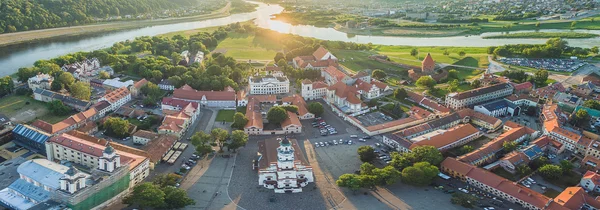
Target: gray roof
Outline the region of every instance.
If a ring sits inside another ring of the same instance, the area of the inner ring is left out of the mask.
[[[97,111],[100,111],[110,106],[110,103],[106,101],[101,101],[97,103],[94,105],[94,109],[95,107]]]
[[[44,185],[54,189],[60,189],[59,179],[63,177],[65,172],[69,169],[67,167],[44,159],[36,159],[34,160],[27,161],[18,166],[17,171],[20,174],[22,174]]]
[[[430,125],[431,129],[435,129],[451,123],[455,121],[457,121],[461,120],[460,115],[459,117],[458,113],[453,113],[451,114],[446,116],[429,122],[427,123]]]
[[[19,135],[36,142],[39,143],[44,144],[50,137],[50,136],[37,130],[31,128],[23,125],[19,124],[13,129],[13,133]]]
[[[495,101],[482,105],[482,106],[489,111],[492,111],[502,109],[508,107],[512,107],[512,108],[516,107],[511,103],[503,99]]]
[[[462,92],[450,97],[460,100],[490,93],[498,91],[503,89],[507,89],[508,88],[513,89],[513,86],[508,83],[500,83],[494,85],[483,87]]]
[[[81,100],[73,97],[67,96],[51,91],[39,88],[38,88],[33,92],[35,93],[50,97],[56,100],[62,101],[65,105],[73,106],[86,107],[90,105],[90,102],[88,101]]]
[[[38,202],[42,202],[50,199],[50,192],[45,190],[42,186],[37,186],[22,179],[17,179],[16,181],[11,184],[8,188],[13,190],[34,200]],[[56,183],[59,184],[59,180],[57,178]]]

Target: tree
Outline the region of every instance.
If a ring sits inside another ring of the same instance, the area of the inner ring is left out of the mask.
[[[283,59],[285,59],[285,55],[281,52],[277,52],[274,58],[274,62],[278,62]]]
[[[147,83],[141,87],[140,92],[146,96],[153,97],[151,98],[156,99],[162,95],[162,92],[158,86],[158,85],[155,84],[151,82],[149,82]]]
[[[109,135],[113,135],[117,137],[125,137],[128,133],[129,125],[129,121],[116,117],[110,117],[104,122],[103,126],[106,131]]]
[[[528,175],[532,173],[532,170],[528,165],[524,164],[520,164],[522,165],[518,165],[516,169],[517,174],[521,177]]]
[[[10,76],[7,76],[0,78],[0,96],[2,96],[13,92],[14,88],[14,82]]]
[[[600,102],[599,102],[596,100],[586,100],[583,104],[584,107],[587,107],[593,109],[600,110]]]
[[[443,55],[447,56],[451,54],[450,53],[448,50],[444,50]]]
[[[162,189],[165,195],[164,200],[167,209],[179,209],[189,205],[194,205],[195,201],[188,196],[186,191],[182,189],[173,187],[174,186],[169,186]]]
[[[361,183],[361,185],[363,188],[367,188],[371,189],[377,186],[378,178],[377,176],[373,175],[359,175],[358,177]]]
[[[448,82],[448,86],[447,88],[448,92],[454,92],[458,90],[459,83],[457,79],[452,80],[449,84]]]
[[[71,86],[74,84],[75,80],[75,79],[70,73],[66,72],[62,72],[58,77],[56,80],[57,81],[61,83],[65,87],[70,90]]]
[[[452,195],[451,202],[451,203],[456,204],[462,206],[466,208],[473,208],[478,201],[479,200],[475,197],[471,195],[462,193],[455,193]]]
[[[416,57],[419,53],[417,49],[416,48],[412,48],[414,49],[411,49],[410,55]]]
[[[463,51],[461,51],[457,54],[459,54],[459,56],[463,57],[467,54]]]
[[[549,163],[549,160],[545,157],[543,156],[533,160],[530,164],[530,167],[534,170],[536,170],[541,167]]]
[[[517,142],[512,141],[508,141],[503,143],[503,148],[506,153],[512,152],[513,151],[517,148],[518,144]]]
[[[400,178],[402,176],[400,172],[392,166],[387,166],[381,169],[379,167],[372,170],[373,175],[377,177],[377,181],[379,185],[391,185],[397,182]]]
[[[91,96],[91,87],[87,84],[83,82],[79,81],[71,85],[70,89],[69,89],[72,96],[79,99],[89,101]]]
[[[549,164],[542,166],[538,171],[542,177],[546,178],[544,179],[554,180],[559,179],[562,174],[562,170],[560,166]]]
[[[196,132],[191,138],[192,145],[197,146],[210,143],[210,142],[212,139],[211,135],[206,133],[202,131],[198,131],[200,132]]]
[[[565,174],[571,171],[574,167],[573,163],[567,160],[561,160],[559,163],[562,170],[563,174]]]
[[[216,65],[212,65],[207,68],[206,73],[211,76],[220,76],[222,73],[222,68],[220,66]]]
[[[399,88],[393,91],[395,92],[393,93],[394,97],[395,98],[401,100],[405,99],[407,96],[407,91],[403,88]]]
[[[568,42],[559,38],[551,38],[547,40],[546,45],[556,48],[561,50],[561,51],[568,47]]]
[[[548,72],[545,70],[538,70],[538,71],[534,73],[534,75],[533,80],[538,87],[543,87],[543,85],[545,85],[548,78]]]
[[[595,53],[593,54],[598,54],[599,52],[600,51],[598,46],[593,46],[595,47],[590,48],[590,52]]]
[[[288,118],[287,112],[284,108],[276,106],[277,107],[274,107],[270,108],[267,114],[267,118],[270,124],[271,123],[278,124],[282,122],[286,119]]]
[[[418,186],[425,186],[431,183],[432,181],[437,175],[439,171],[437,167],[427,162],[418,162],[413,165],[406,168],[402,171],[402,179],[405,183]]]
[[[373,171],[376,167],[370,163],[369,162],[365,162],[361,164],[360,169],[360,175],[373,175]]]
[[[308,104],[307,110],[311,113],[318,117],[322,115],[324,111],[324,108],[322,104],[318,102],[312,102]]]
[[[436,85],[436,81],[434,79],[429,76],[422,76],[416,81],[416,85],[421,87],[425,87],[431,89]]]
[[[572,122],[574,125],[581,126],[586,122],[588,121],[590,117],[587,111],[583,109],[581,109],[576,112],[575,117],[572,118]]]
[[[540,22],[537,22],[535,25],[536,28],[539,28],[541,24]]]
[[[358,175],[354,174],[343,174],[336,180],[336,184],[340,187],[345,187],[350,189],[354,192],[355,192],[361,188],[362,184],[361,185],[361,180]]]
[[[408,153],[411,154],[413,158],[412,162],[414,163],[419,162],[427,162],[431,164],[432,165],[437,165],[441,163],[443,159],[443,157],[440,151],[436,148],[432,146],[420,146],[413,148],[412,152]]]
[[[392,159],[389,165],[393,166],[395,168],[400,171],[409,166],[413,164],[412,163],[404,154],[408,154],[407,153],[403,153],[403,155],[400,155],[400,154],[396,152],[393,152],[389,155],[391,155],[391,159]],[[415,158],[410,158],[413,159]]]
[[[372,72],[372,77],[378,80],[386,79],[387,75],[384,71],[377,69]]]
[[[280,59],[277,63],[277,66],[283,68],[287,67],[287,63],[284,59]]]
[[[234,116],[234,119],[232,124],[231,127],[236,129],[240,129],[240,130],[244,128],[248,121],[248,120],[245,115],[240,112],[236,112]]]
[[[108,72],[104,71],[100,71],[99,74],[99,78],[102,79],[110,79],[110,74]]]
[[[235,151],[239,148],[245,146],[248,140],[248,134],[241,130],[236,130],[232,132],[231,137],[232,142],[228,145],[228,149],[232,149]]]
[[[57,81],[53,81],[51,84],[51,89],[52,91],[56,91],[57,92],[62,90],[63,88],[64,90],[64,86],[61,82]]]
[[[173,65],[176,65],[174,66],[178,65],[179,62],[182,61],[183,58],[182,57],[179,53],[175,52],[172,52],[171,54],[171,58]]]
[[[468,153],[474,150],[475,149],[471,146],[469,145],[465,145],[459,149],[458,152],[460,153],[459,155],[467,154]]]
[[[132,193],[124,199],[124,203],[129,204],[138,204],[142,208],[146,207],[157,208],[163,207],[165,204],[165,193],[157,186],[149,182],[146,182],[139,185],[135,186]]]
[[[360,146],[358,149],[358,153],[361,161],[364,162],[370,162],[374,160],[376,156],[373,148],[365,145],[366,146]]]
[[[170,174],[161,174],[155,177],[152,183],[160,187],[160,188],[164,188],[168,186],[175,186],[177,183],[182,177],[182,176],[172,173],[168,173]]]
[[[289,112],[297,113],[298,111],[298,106],[294,105],[283,105],[285,106],[280,106],[284,109]]]
[[[221,128],[213,128],[215,129],[211,130],[211,135],[215,143],[219,146],[221,152],[222,150],[223,152],[223,147],[225,143],[227,140],[228,135],[229,135],[227,131]]]
[[[34,67],[32,68],[19,68],[17,74],[18,81],[23,82],[27,82],[29,78],[33,77],[34,76],[38,73],[37,69]]]
[[[570,25],[571,28],[575,28],[576,24],[577,26],[577,21],[572,21]]]
[[[64,105],[62,101],[58,100],[54,100],[48,103],[48,108],[51,113],[55,115],[62,116],[69,114],[71,109],[70,107]]]
[[[458,75],[458,71],[454,69],[452,69],[448,71],[448,75],[447,76],[448,80],[453,79],[459,79]]]

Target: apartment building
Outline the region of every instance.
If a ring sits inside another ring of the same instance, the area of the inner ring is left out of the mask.
[[[457,92],[449,93],[446,97],[446,106],[452,109],[458,110],[459,109],[470,107],[477,104],[483,103],[497,99],[502,98],[509,95],[513,93],[513,86],[508,83],[500,83],[489,86],[479,88],[458,93]]]
[[[117,89],[110,92],[98,100],[101,101],[106,101],[110,103],[110,107],[109,110],[114,111],[118,109],[118,108],[131,101],[132,99],[130,91],[126,87],[122,87]]]
[[[256,95],[260,95],[281,94],[288,93],[290,89],[290,83],[289,79],[285,76],[280,73],[278,74],[269,75],[263,76],[250,76],[248,80],[249,82],[249,90],[250,94]]]

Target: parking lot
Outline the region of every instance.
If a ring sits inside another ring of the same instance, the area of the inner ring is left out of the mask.
[[[372,112],[357,116],[355,117],[365,126],[369,126],[381,124],[395,120],[393,118],[382,113],[378,111],[376,112]]]

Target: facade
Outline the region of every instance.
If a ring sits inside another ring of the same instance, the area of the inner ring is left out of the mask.
[[[312,119],[316,116],[314,114],[309,112],[308,110],[308,106],[304,100],[300,95],[295,94],[292,96],[286,97],[282,99],[282,102],[286,105],[294,105],[298,107],[298,110],[296,114],[297,114],[299,119],[304,120],[308,119]]]
[[[150,131],[142,130],[138,130],[132,135],[133,139],[133,143],[137,144],[146,145],[151,141],[157,138],[158,138],[158,134]]]
[[[129,168],[130,185],[133,186],[142,182],[149,174],[149,161],[147,153],[143,151],[113,142],[109,142],[103,139],[99,139],[76,131],[72,131],[55,136],[45,143],[47,159],[51,161],[67,161],[85,166],[91,168],[98,168],[105,171],[112,171],[121,166],[127,165]]]
[[[463,124],[465,125],[460,125],[447,130],[439,130],[432,132],[410,139],[411,142],[413,142],[409,149],[413,150],[412,149],[419,146],[432,146],[436,147],[439,151],[444,151],[464,145],[480,137],[483,134],[478,129],[469,124]]]
[[[458,93],[451,93],[446,96],[446,100],[445,102],[447,107],[451,108],[456,110],[469,107],[478,104],[483,103],[497,99],[505,97],[513,93],[513,86],[507,83],[501,83],[490,86],[484,87],[479,88]]]
[[[322,70],[330,66],[338,66],[338,59],[332,54],[327,50],[321,46],[311,55],[307,56],[299,56],[295,57],[292,61],[294,68],[303,69],[315,69]]]
[[[110,103],[110,107],[109,110],[114,111],[118,109],[118,108],[131,101],[132,97],[130,91],[126,88],[128,87],[122,87],[117,89],[110,92],[98,100],[101,101],[106,101]]]
[[[307,79],[306,79],[302,81],[301,89],[302,87],[301,93],[302,97],[306,100],[312,100],[321,99],[325,97],[326,95],[328,86],[324,83],[319,81],[315,82],[313,82]]]
[[[338,67],[333,66],[329,66],[327,67],[321,71],[321,77],[323,77],[326,84],[330,85],[330,86],[335,84],[339,82],[342,82],[349,85],[354,81],[351,77],[347,75],[343,72],[338,69]]]
[[[597,173],[593,171],[587,171],[583,176],[580,181],[580,186],[586,190],[592,192],[600,192],[600,175]]]
[[[198,103],[190,102],[185,105],[179,110],[174,111],[166,109],[163,109],[163,113],[166,114],[163,120],[161,125],[157,129],[159,134],[169,134],[177,136],[178,138],[182,137],[189,128],[197,119],[199,114],[199,110]]]
[[[95,108],[91,108],[87,110],[73,115],[67,118],[62,121],[52,124],[46,122],[42,120],[37,120],[32,123],[31,126],[39,129],[51,135],[55,135],[67,132],[81,127],[85,125],[86,123],[96,121],[94,120],[100,119],[98,115]]]
[[[63,104],[79,111],[87,110],[90,106],[92,104],[88,101],[82,100],[69,96],[64,95],[48,90],[40,88],[38,88],[33,91],[34,95],[34,99],[39,101],[46,102],[56,101],[57,100],[62,102]]]
[[[431,56],[429,52],[422,62],[422,72],[428,74],[433,74],[435,71],[435,62]]]
[[[325,99],[328,103],[334,105],[344,113],[352,113],[360,111],[368,107],[362,102],[360,93],[358,91],[355,86],[350,86],[342,82],[339,82],[334,85],[328,87],[327,93]]]
[[[49,90],[51,89],[51,85],[54,79],[51,75],[47,74],[41,74],[41,73],[28,79],[28,87],[33,90],[37,89],[38,88]]]
[[[163,78],[159,84],[158,83],[159,89],[168,91],[172,91],[175,90],[175,86],[169,81],[164,79]]]
[[[99,118],[103,118],[108,112],[112,111],[111,108],[111,104],[107,101],[100,101],[92,106],[91,108],[93,108],[97,111],[98,117]]]
[[[33,151],[43,154],[46,152],[45,147],[45,143],[52,135],[42,130],[35,127],[23,124],[17,124],[13,130],[12,133],[14,143],[27,149]]]
[[[434,101],[419,94],[412,92],[407,91],[407,99],[416,103],[428,109],[429,110],[434,112],[438,114],[446,114],[450,112],[451,111],[450,109],[446,107],[441,105]]]
[[[230,108],[236,107],[236,93],[231,87],[227,87],[224,91],[198,91],[187,85],[185,85],[180,88],[174,90],[173,94],[173,98],[200,103],[199,104],[203,107]]]
[[[142,87],[148,83],[148,81],[144,78],[135,83],[131,86],[130,86],[129,90],[133,98],[134,97],[139,97],[141,92]]]
[[[250,94],[256,95],[260,95],[281,94],[288,93],[290,89],[290,81],[286,76],[282,75],[278,75],[274,74],[275,75],[261,76],[250,76],[248,82],[249,80],[249,89]]]
[[[262,140],[258,142],[259,148],[258,154],[256,158],[253,162],[253,169],[258,170],[259,179],[258,184],[268,189],[272,189],[277,193],[288,193],[286,192],[297,193],[302,192],[302,188],[307,186],[309,183],[314,182],[314,178],[312,168],[308,164],[295,139],[288,139],[287,136],[283,138]]]
[[[487,103],[480,105],[476,105],[474,108],[475,111],[491,116],[495,117],[512,116],[516,116],[520,114],[520,110],[521,108],[514,104],[510,101],[505,99],[501,99],[499,100]]]

